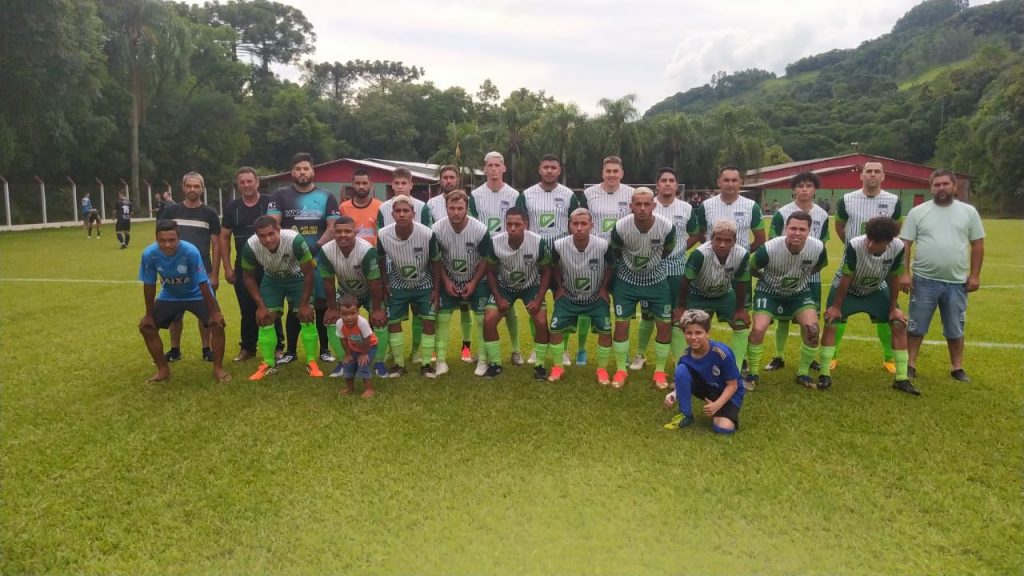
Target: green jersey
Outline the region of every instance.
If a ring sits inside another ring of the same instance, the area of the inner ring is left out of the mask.
[[[807,238],[804,247],[797,253],[792,253],[787,246],[785,237],[777,237],[767,242],[753,254],[751,268],[763,270],[756,287],[756,293],[784,297],[797,295],[808,290],[808,284],[812,275],[827,264],[827,254],[824,244],[816,238]]]
[[[303,277],[302,265],[313,260],[312,255],[305,240],[302,235],[295,231],[282,228],[280,232],[280,243],[276,251],[270,251],[260,243],[258,236],[251,236],[245,245],[241,259],[242,270],[254,271],[259,266],[263,268],[265,276],[277,280],[288,281]]]
[[[492,252],[491,239],[486,226],[476,218],[467,217],[466,224],[462,231],[457,233],[447,217],[435,222],[432,228],[441,254],[445,272],[453,283],[460,287],[464,286],[471,280],[480,261],[488,256]]]
[[[616,222],[620,219],[630,214],[630,203],[635,188],[621,184],[614,192],[607,192],[599,185],[590,186],[584,190],[582,201],[574,195],[569,210],[570,214],[578,207],[588,208],[592,215],[594,226],[592,234],[609,241]]]
[[[546,191],[538,184],[523,191],[522,198],[529,217],[529,229],[538,234],[550,243],[569,234],[569,209],[574,195],[573,191],[563,185],[559,184],[550,192]]]
[[[845,234],[847,242],[854,237],[864,234],[867,221],[875,217],[889,217],[897,221],[901,221],[902,215],[901,202],[897,196],[881,189],[875,196],[867,196],[862,189],[845,194],[838,200],[836,208],[836,219],[846,223]]]
[[[653,215],[654,220],[649,230],[642,232],[637,227],[634,214],[630,214],[618,221],[612,230],[610,244],[616,256],[616,278],[636,286],[650,286],[664,281],[667,276],[667,268],[664,264],[664,259],[675,249],[675,229],[672,223],[660,216]]]
[[[784,236],[785,220],[793,213],[800,211],[808,212],[812,219],[810,231],[810,237],[826,242],[829,238],[828,226],[829,222],[829,213],[819,206],[814,205],[810,211],[805,211],[794,202],[790,202],[776,211],[771,220],[770,233],[772,237]],[[811,277],[810,282],[821,283],[820,270]]]
[[[904,246],[900,240],[895,238],[881,255],[875,255],[867,250],[867,235],[861,235],[851,240],[846,246],[840,275],[836,275],[832,284],[833,288],[838,287],[843,274],[852,277],[849,293],[856,296],[865,296],[887,288],[887,278],[892,275],[902,273],[903,267]]]
[[[471,216],[475,217],[486,225],[489,233],[493,235],[504,230],[505,215],[509,209],[515,206],[523,207],[523,203],[520,193],[513,188],[505,184],[496,192],[490,189],[486,183],[471,191],[468,209]]]
[[[403,239],[398,236],[395,223],[379,230],[377,245],[380,255],[386,257],[388,284],[389,288],[397,290],[421,290],[434,288],[431,262],[437,261],[440,257],[436,240],[430,228],[414,221],[413,229],[408,238]]]
[[[699,232],[708,233],[713,228],[714,222],[721,219],[734,221],[737,226],[737,233],[736,242],[743,248],[750,249],[752,232],[765,229],[760,208],[757,202],[743,196],[739,196],[728,204],[718,194],[702,202],[695,210],[695,215]]]
[[[561,285],[569,301],[575,304],[585,305],[596,301],[607,268],[613,265],[612,253],[606,240],[593,236],[589,236],[587,245],[582,251],[577,248],[571,235],[557,240],[553,243],[552,262],[559,266]]]
[[[379,261],[377,251],[372,244],[362,238],[357,238],[355,244],[347,256],[343,252],[336,242],[330,242],[323,247],[317,258],[318,268],[323,278],[330,278],[337,277],[337,284],[341,291],[352,295],[359,299],[365,298],[369,293],[368,281],[380,279]]]
[[[746,249],[735,244],[723,262],[715,253],[711,243],[705,243],[696,248],[690,255],[686,264],[685,276],[689,281],[689,294],[709,299],[723,297],[731,291],[736,283],[745,282],[750,279],[749,268],[749,254]]]
[[[509,242],[508,233],[502,233],[495,235],[492,239],[492,254],[487,257],[488,261],[497,265],[497,277],[499,286],[505,290],[518,292],[539,286],[541,267],[550,265],[551,260],[549,244],[537,234],[527,230],[524,233],[524,239],[518,248],[513,248]]]
[[[424,225],[429,227],[433,221],[433,216],[425,203],[418,199],[410,196],[414,214],[413,220]],[[377,229],[379,230],[395,223],[393,216],[393,204],[394,198],[382,202],[378,211],[377,222]]]

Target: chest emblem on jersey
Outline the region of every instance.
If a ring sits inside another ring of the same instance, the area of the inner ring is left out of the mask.
[[[735,267],[725,267],[724,270],[725,273],[730,275],[734,273],[735,269]]]
[[[553,201],[556,206],[560,208],[564,205],[564,198],[559,197],[555,197],[554,199],[553,197]]]
[[[510,203],[507,201],[502,200],[504,201],[500,201],[500,207],[503,211],[508,209],[509,207],[510,209]]]
[[[515,284],[518,284],[524,281],[526,277],[525,273],[521,271],[512,271],[509,275],[511,282]]]
[[[739,220],[743,219],[746,215],[746,213],[741,211],[736,211],[732,214],[734,214],[734,219]]]
[[[684,216],[680,215],[674,215],[673,220],[677,226],[679,226],[684,225],[686,220]]]
[[[641,269],[646,268],[650,261],[650,257],[644,256],[634,256],[634,268]]]
[[[421,247],[414,247],[413,250],[414,256],[417,260],[421,260],[423,259],[424,249]]]
[[[548,228],[553,226],[555,221],[555,214],[550,212],[540,213],[539,223],[540,227],[544,228]]]
[[[475,245],[471,242],[466,242],[464,246],[465,246],[465,250],[471,255],[475,253],[476,249]]]
[[[453,259],[451,264],[452,266],[452,270],[457,273],[463,273],[468,271],[468,265],[466,260],[462,259]]]
[[[597,259],[589,259],[588,262],[588,266],[591,271],[596,271],[599,267],[599,260]]]
[[[415,279],[417,276],[417,266],[402,266],[400,270],[403,278],[408,279]]]
[[[801,265],[800,266],[802,270],[805,270],[810,269],[813,263],[812,260],[808,259],[805,259],[801,261]]]
[[[601,228],[602,232],[607,232],[605,233],[611,232],[614,228],[618,218],[603,218],[601,222]]]
[[[494,232],[500,229],[501,222],[500,218],[488,218],[487,224],[489,232]]]
[[[618,207],[620,215],[623,215],[629,212],[629,206],[628,202],[618,202]]]
[[[719,367],[717,366],[713,366],[712,369],[712,375],[716,377],[720,376],[721,372]]]
[[[652,247],[660,247],[662,244],[662,240],[659,238],[653,238],[649,241]]]
[[[575,278],[574,284],[575,288],[580,291],[585,291],[590,289],[592,284],[591,279],[586,277]]]
[[[183,264],[178,264],[176,268],[177,273],[181,274],[185,274],[189,271],[187,265]]]
[[[533,265],[535,259],[533,254],[524,254],[522,257],[524,264],[528,266]]]
[[[346,281],[346,286],[351,289],[359,288],[362,283],[358,280],[352,279]]]

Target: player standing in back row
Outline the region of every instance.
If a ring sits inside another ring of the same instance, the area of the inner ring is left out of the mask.
[[[126,249],[130,241],[132,207],[131,202],[127,199],[127,190],[123,190],[118,193],[118,197],[115,203],[115,230],[121,249]]]

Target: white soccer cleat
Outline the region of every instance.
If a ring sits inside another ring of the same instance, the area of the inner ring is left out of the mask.
[[[412,353],[411,358],[411,363],[415,364],[419,364],[423,362],[422,361],[421,355],[419,351],[416,351]]]
[[[536,363],[537,359],[536,350],[532,351],[526,362],[531,365],[537,364]]]
[[[643,369],[646,363],[646,359],[645,355],[641,354],[637,354],[633,359],[628,368],[633,371],[638,371]]]
[[[518,366],[524,364],[523,358],[520,352],[513,352],[511,355],[511,363]]]
[[[485,375],[489,367],[488,363],[484,360],[478,360],[477,365],[474,371],[474,375],[483,377]]]
[[[569,352],[563,352],[562,363],[563,366],[567,367],[572,365],[573,363],[568,353]]]
[[[449,365],[445,362],[437,362],[435,366],[434,373],[435,378],[439,377],[449,372]]]

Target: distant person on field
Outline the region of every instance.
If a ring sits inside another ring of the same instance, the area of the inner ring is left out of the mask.
[[[101,233],[101,220],[99,212],[93,205],[89,193],[85,193],[80,201],[82,215],[84,226],[87,231],[87,238],[91,239],[93,226],[95,223],[96,231],[96,237],[100,239]]]
[[[937,170],[931,174],[930,183],[933,199],[913,208],[909,213],[900,234],[905,246],[905,266],[900,281],[900,289],[910,293],[908,340],[910,378],[916,377],[916,362],[922,341],[928,330],[936,307],[939,311],[950,359],[950,376],[956,380],[966,382],[970,380],[962,365],[964,331],[968,294],[979,289],[984,252],[984,231],[979,214],[974,207],[954,199],[956,188],[956,175],[948,170]],[[911,256],[915,241],[917,246],[911,267]]]
[[[162,219],[164,209],[165,205],[163,198],[163,194],[159,193],[153,194],[153,202],[151,212],[151,216],[158,220]]]
[[[120,249],[126,249],[130,241],[132,206],[131,202],[127,199],[127,191],[122,190],[118,195],[115,205],[115,231],[120,244]]]
[[[359,304],[355,297],[347,293],[339,302],[340,316],[335,328],[337,337],[341,343],[344,353],[338,368],[329,376],[345,378],[346,387],[339,392],[344,395],[351,395],[355,390],[355,378],[361,378],[364,386],[363,399],[375,396],[371,370],[375,357],[378,340],[368,320],[359,315]]]
[[[168,328],[174,320],[189,312],[196,316],[201,326],[207,329],[211,339],[214,378],[223,383],[232,377],[222,367],[225,322],[212,290],[198,249],[193,245],[180,239],[177,224],[171,220],[161,220],[156,223],[156,241],[144,250],[141,260],[139,278],[143,285],[144,299],[146,311],[138,326],[158,371],[148,381],[150,382],[164,381],[170,377],[170,369],[159,334],[159,329]],[[163,285],[159,297],[155,291],[158,275]]]
[[[731,350],[723,343],[710,339],[711,316],[702,310],[692,309],[685,312],[680,320],[688,347],[677,363],[674,376],[675,390],[665,397],[665,405],[669,407],[678,402],[679,412],[664,428],[669,429],[682,429],[690,426],[694,421],[691,396],[703,400],[702,413],[711,418],[713,431],[720,434],[733,434],[739,426],[739,413],[745,393],[736,360]]]

